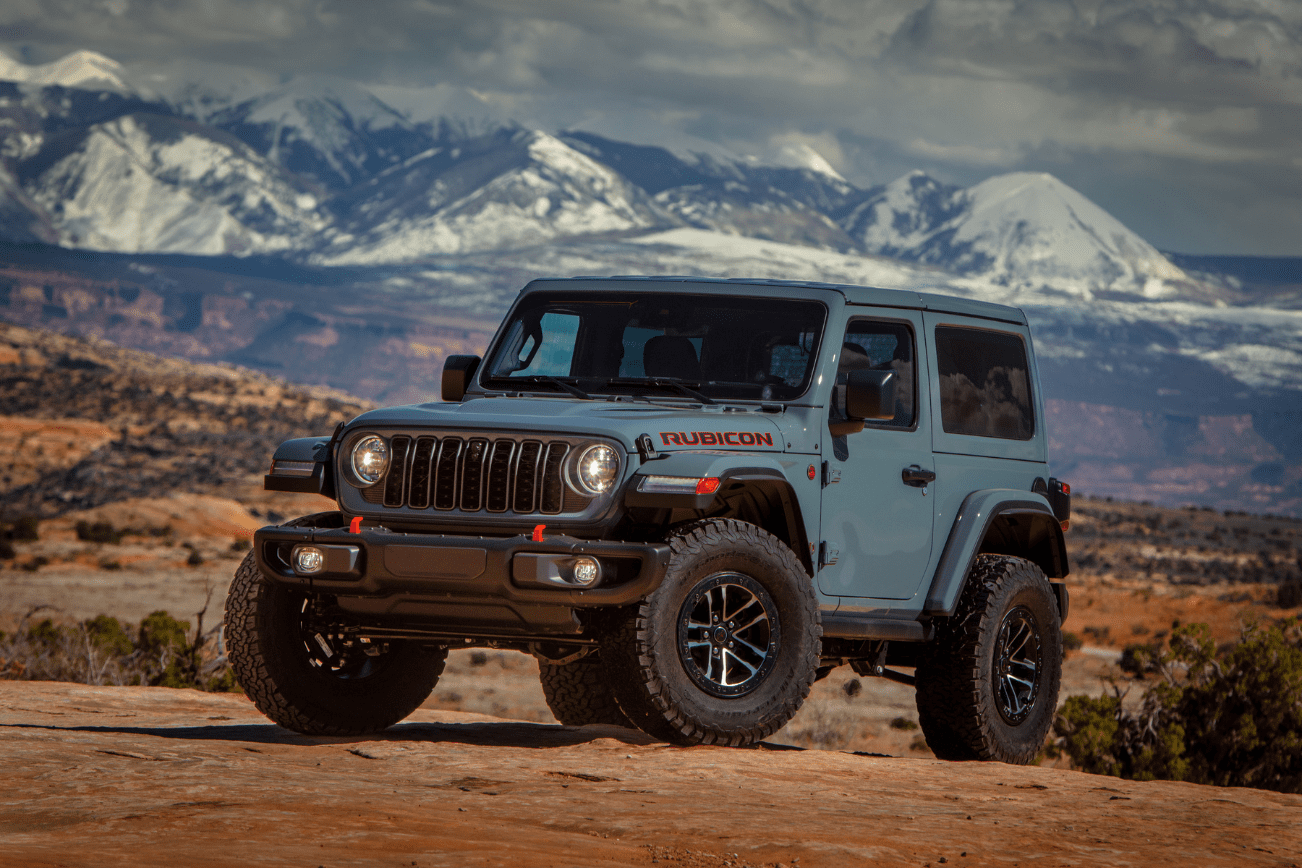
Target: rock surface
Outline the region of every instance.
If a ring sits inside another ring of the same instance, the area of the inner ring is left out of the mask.
[[[243,697],[153,688],[93,688],[66,683],[0,683],[0,729],[8,784],[0,797],[0,865],[371,866],[577,865],[756,866],[1121,865],[1286,866],[1302,864],[1301,796],[1163,782],[1139,783],[1048,769],[887,758],[814,750],[667,747],[623,728],[529,724],[455,712],[423,710],[381,736],[347,740],[300,737],[267,723]]]

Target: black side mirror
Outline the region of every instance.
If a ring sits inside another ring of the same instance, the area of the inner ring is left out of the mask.
[[[846,386],[845,413],[848,419],[859,421],[879,421],[892,419],[895,415],[896,376],[894,371],[870,370],[858,370],[849,373]]]
[[[441,392],[443,401],[450,402],[461,402],[468,387],[473,379],[481,360],[479,356],[473,355],[449,355],[445,361],[442,373]]]

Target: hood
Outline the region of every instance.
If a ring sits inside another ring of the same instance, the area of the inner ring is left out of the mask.
[[[385,408],[364,413],[349,424],[350,431],[365,427],[411,426],[587,435],[617,440],[629,451],[636,451],[635,440],[644,433],[650,436],[657,451],[710,448],[736,450],[782,451],[785,445],[779,414],[733,407],[707,407],[623,401],[577,400],[566,398],[492,398],[471,399],[462,403],[433,403]]]

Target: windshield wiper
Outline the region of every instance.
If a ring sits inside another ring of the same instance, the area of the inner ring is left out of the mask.
[[[678,378],[660,377],[619,377],[605,380],[605,386],[641,386],[645,385],[672,390],[705,404],[714,405],[715,401],[703,394],[688,386],[685,381]]]
[[[516,383],[541,384],[548,384],[556,387],[576,397],[583,399],[590,399],[590,395],[585,392],[572,383],[555,376],[547,375],[528,375],[530,376],[508,378],[509,382]]]

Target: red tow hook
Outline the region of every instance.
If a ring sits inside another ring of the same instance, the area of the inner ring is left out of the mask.
[[[350,533],[356,534],[360,534],[361,525],[363,520],[362,516],[356,516],[351,521],[349,528]]]
[[[543,534],[546,526],[545,524],[537,524],[533,530],[531,539],[535,542],[543,542],[544,540]]]

